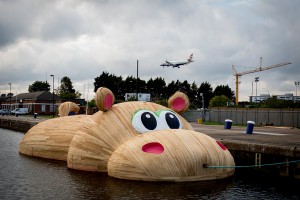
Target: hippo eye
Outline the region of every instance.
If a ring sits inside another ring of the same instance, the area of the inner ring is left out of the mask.
[[[132,119],[132,124],[135,129],[139,132],[141,133],[151,131],[156,130],[158,126],[158,118],[154,112],[147,110],[139,110],[139,111],[135,113]]]
[[[161,120],[165,121],[166,126],[167,126],[166,128],[174,129],[178,129],[182,128],[182,126],[179,118],[178,118],[176,114],[170,111],[164,110],[166,111],[161,111],[159,115]]]

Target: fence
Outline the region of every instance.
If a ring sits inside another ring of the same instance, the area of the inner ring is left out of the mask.
[[[286,109],[267,109],[249,108],[245,109],[235,108],[217,108],[215,109],[209,109],[205,110],[204,116],[204,120],[208,122],[213,122],[224,123],[225,119],[229,119],[233,120],[233,124],[245,125],[249,121],[253,121],[259,125],[269,125],[280,126],[295,127],[300,128],[300,110]],[[197,122],[198,118],[202,118],[202,110],[189,110],[184,113],[183,116],[187,121],[193,122]]]

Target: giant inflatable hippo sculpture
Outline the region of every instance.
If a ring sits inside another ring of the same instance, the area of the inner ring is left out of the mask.
[[[206,166],[235,166],[234,159],[228,150],[218,141],[202,133],[193,131],[192,126],[177,113],[185,111],[189,105],[189,101],[186,95],[177,91],[168,101],[168,108],[151,102],[129,102],[114,104],[114,95],[109,89],[101,87],[96,93],[96,104],[100,111],[92,115],[85,115],[67,116],[44,121],[30,129],[23,138],[19,145],[19,152],[26,155],[67,161],[68,168],[88,171],[107,172],[109,176],[123,179],[149,181],[173,181],[177,182],[219,179],[231,176],[234,172],[234,168],[219,167],[210,168]]]

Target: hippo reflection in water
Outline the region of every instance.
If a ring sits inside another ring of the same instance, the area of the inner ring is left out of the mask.
[[[95,98],[97,106],[100,111],[92,115],[83,115],[67,116],[44,121],[30,129],[23,138],[19,145],[19,152],[26,155],[67,161],[68,168],[88,171],[107,172],[109,176],[123,179],[149,181],[172,181],[178,182],[208,180],[225,178],[234,174],[234,168],[208,168],[204,166],[235,166],[234,159],[226,147],[214,139],[200,132],[195,132],[190,124],[182,117],[178,113],[185,111],[189,106],[189,101],[186,95],[177,91],[168,101],[168,108],[151,102],[144,102],[136,101],[114,104],[114,95],[109,89],[101,87],[97,90]]]

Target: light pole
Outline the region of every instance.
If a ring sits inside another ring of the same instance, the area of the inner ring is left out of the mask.
[[[297,86],[298,84],[299,86],[300,82],[295,82],[296,90],[296,97],[297,95]]]
[[[204,97],[203,93],[200,93],[200,95],[202,99],[202,120],[205,121],[204,118]]]
[[[256,96],[255,100],[257,103],[257,82],[259,81],[259,77],[255,77],[256,87]]]
[[[138,102],[138,59],[137,61],[137,74],[136,87],[136,99]]]
[[[89,84],[84,84],[87,85],[87,95],[86,98],[87,96],[86,107],[86,116],[88,113],[88,103],[89,89],[89,85],[91,84],[87,83]]]
[[[11,83],[9,83],[10,89],[10,95],[9,93],[10,99],[10,105],[9,114],[10,116],[11,108]]]
[[[52,101],[52,107],[53,115],[52,115],[54,119],[54,110],[55,112],[54,105],[54,75],[50,75],[52,78],[53,76],[53,88]]]
[[[251,98],[251,102],[253,102],[253,82],[255,81],[252,81],[252,87]]]

